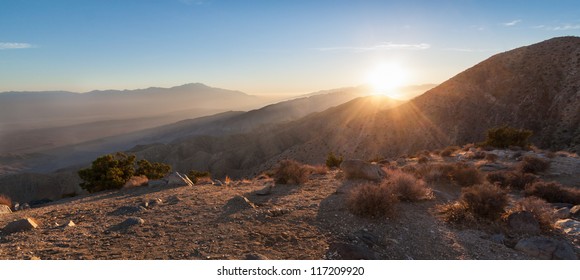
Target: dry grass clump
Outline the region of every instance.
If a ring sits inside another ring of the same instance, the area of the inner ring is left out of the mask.
[[[281,160],[278,164],[273,171],[273,177],[276,183],[281,184],[301,184],[305,183],[309,180],[309,176],[312,170],[307,166],[301,164],[296,161],[292,160]]]
[[[444,221],[452,224],[461,225],[472,225],[477,223],[477,219],[475,215],[467,209],[467,205],[463,202],[459,201],[454,202],[445,204],[437,206],[437,210],[439,214],[441,214]]]
[[[541,181],[530,185],[525,189],[525,195],[538,197],[552,203],[569,203],[575,205],[580,204],[580,189],[576,189],[564,186],[556,182],[547,182]]]
[[[544,159],[539,158],[534,156],[524,156],[523,160],[518,165],[517,169],[523,173],[531,173],[535,174],[546,171],[549,167],[550,166],[550,162]]]
[[[372,218],[377,218],[394,215],[396,210],[396,205],[398,202],[397,196],[393,192],[392,188],[386,185],[376,185],[368,183],[356,186],[349,194],[346,199],[346,204],[349,211],[354,214],[360,216]]]
[[[3,194],[0,194],[0,205],[5,205],[11,208],[13,207],[13,203],[10,197],[7,196]]]
[[[445,182],[454,183],[460,186],[465,187],[482,183],[483,181],[483,177],[480,171],[473,167],[466,164],[458,163],[443,163],[441,164],[428,164],[418,165],[412,168],[402,169],[403,171],[414,175],[430,183]]]
[[[310,169],[312,174],[320,175],[324,175],[328,173],[328,167],[324,165],[317,165],[311,166],[313,165],[307,165],[307,169],[308,167]]]
[[[471,185],[481,184],[483,181],[483,177],[479,170],[471,166],[466,165],[462,164],[456,164],[454,169],[451,171],[449,175],[452,181],[458,185],[464,187],[473,186]]]
[[[532,174],[526,173],[517,172],[509,171],[497,171],[488,173],[486,177],[487,181],[493,184],[497,184],[503,188],[509,188],[519,190],[523,190],[528,186],[539,180],[538,176]]]
[[[516,202],[515,206],[508,211],[508,214],[504,215],[507,217],[510,213],[525,211],[530,212],[536,219],[539,223],[542,230],[547,231],[551,230],[553,228],[553,224],[556,219],[554,214],[553,209],[549,203],[542,199],[534,197],[526,197]]]
[[[508,197],[506,192],[496,186],[488,184],[481,184],[463,189],[461,194],[460,201],[465,204],[465,209],[476,216],[490,220],[496,220],[505,212],[505,208],[508,204]]]
[[[418,157],[418,163],[420,164],[424,164],[428,163],[429,159],[427,156],[421,155],[423,156]]]
[[[432,191],[423,180],[417,178],[412,175],[403,172],[398,170],[388,171],[388,179],[382,183],[387,187],[392,188],[392,192],[402,201],[417,201],[432,198]]]
[[[445,157],[450,157],[453,153],[459,149],[461,148],[457,146],[450,146],[445,148],[441,151],[440,156]]]

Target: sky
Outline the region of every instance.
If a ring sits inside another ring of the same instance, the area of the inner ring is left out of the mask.
[[[440,83],[494,54],[560,36],[580,36],[580,6],[577,1],[536,1],[532,0],[474,1],[466,0],[448,1],[278,0],[52,0],[0,0],[0,91],[66,90],[80,92],[109,89],[132,89],[152,87],[168,87],[197,82],[216,87],[241,91],[251,94],[300,94],[348,86],[355,86],[378,80],[387,81],[385,87],[394,86]]]

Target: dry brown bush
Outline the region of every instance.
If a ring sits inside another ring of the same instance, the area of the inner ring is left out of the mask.
[[[11,208],[13,207],[12,201],[11,198],[3,194],[0,194],[0,205],[5,205]]]
[[[372,218],[376,218],[395,215],[396,210],[396,205],[398,202],[397,196],[393,192],[392,188],[385,185],[376,185],[368,183],[357,186],[349,193],[346,199],[346,204],[349,211],[354,214],[360,216]]]
[[[496,186],[488,184],[482,184],[462,189],[460,200],[461,203],[465,204],[465,209],[470,212],[479,217],[490,220],[497,220],[505,212],[505,208],[508,204],[508,197],[506,192]]]
[[[429,159],[427,156],[422,156],[418,157],[418,162],[419,164],[423,164],[428,163]]]
[[[459,149],[460,149],[460,147],[454,146],[450,146],[445,148],[441,151],[440,155],[444,157],[448,157],[452,155],[453,153]]]
[[[444,221],[450,223],[460,225],[472,225],[477,223],[477,219],[472,212],[469,211],[465,203],[460,201],[456,201],[454,202],[445,204],[437,206],[436,211],[441,214]]]
[[[576,205],[580,203],[580,189],[566,187],[556,182],[547,182],[541,181],[532,184],[528,186],[525,190],[525,195],[538,197],[552,203],[568,203]]]
[[[307,166],[301,164],[293,160],[281,160],[278,164],[273,171],[273,177],[276,183],[281,184],[301,184],[305,183],[309,180],[309,176],[312,170]]]
[[[542,199],[534,197],[526,197],[516,202],[515,206],[509,210],[505,217],[506,217],[511,213],[522,211],[526,211],[531,213],[536,219],[539,223],[542,230],[547,231],[552,229],[556,218],[554,214],[553,209],[549,203]]]
[[[317,165],[311,166],[313,165],[307,165],[307,169],[308,167],[310,169],[312,174],[320,175],[324,175],[328,173],[328,167],[324,165]]]
[[[417,178],[412,175],[403,172],[399,170],[394,170],[388,172],[388,179],[383,182],[384,187],[388,188],[388,187],[392,188],[393,193],[396,194],[399,199],[403,201],[417,201],[432,198],[432,191],[423,180]]]
[[[483,181],[483,177],[481,173],[475,168],[467,165],[457,164],[454,166],[456,167],[449,175],[452,181],[458,185],[464,187],[466,187],[482,183]]]
[[[493,184],[497,184],[503,188],[509,188],[518,190],[522,190],[533,183],[538,181],[539,179],[536,175],[525,173],[509,171],[496,171],[488,173],[486,177],[487,181]]]
[[[534,156],[524,156],[523,160],[518,164],[518,170],[522,172],[523,173],[531,173],[535,174],[546,171],[549,167],[550,166],[550,162],[544,159],[539,158]]]

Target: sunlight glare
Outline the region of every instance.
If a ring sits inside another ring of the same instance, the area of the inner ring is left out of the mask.
[[[367,82],[372,88],[373,94],[378,95],[384,95],[393,98],[400,98],[402,94],[398,89],[403,86],[407,82],[408,74],[404,68],[397,64],[389,63],[391,64],[382,64],[377,67],[370,72],[367,78]]]

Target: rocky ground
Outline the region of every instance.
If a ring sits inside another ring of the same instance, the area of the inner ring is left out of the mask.
[[[440,205],[459,198],[460,188],[443,184],[431,186],[434,190],[434,199],[410,203],[403,202],[398,205],[397,214],[392,218],[370,219],[353,216],[345,207],[345,198],[351,189],[362,181],[344,179],[341,170],[331,170],[327,174],[312,175],[310,181],[302,185],[275,185],[271,179],[264,177],[251,180],[235,181],[226,186],[207,184],[179,187],[138,187],[64,199],[36,208],[0,215],[0,258],[6,259],[405,259],[535,259],[539,255],[514,249],[519,240],[532,236],[513,236],[499,232],[494,226],[473,228],[459,227],[445,223],[435,209]],[[575,187],[580,176],[579,159],[571,157],[554,157],[552,167],[544,176],[554,179],[561,179]],[[556,229],[552,232],[536,235],[567,246],[576,259],[580,254],[580,244],[577,233]],[[33,229],[12,233],[7,227],[12,221],[32,217],[39,226]],[[464,159],[465,153],[459,153],[450,159],[433,156],[432,161],[455,161]],[[509,166],[511,154],[502,156],[496,164]],[[399,166],[416,164],[416,158],[407,158],[398,162]],[[475,160],[469,162],[483,170],[493,168]]]

